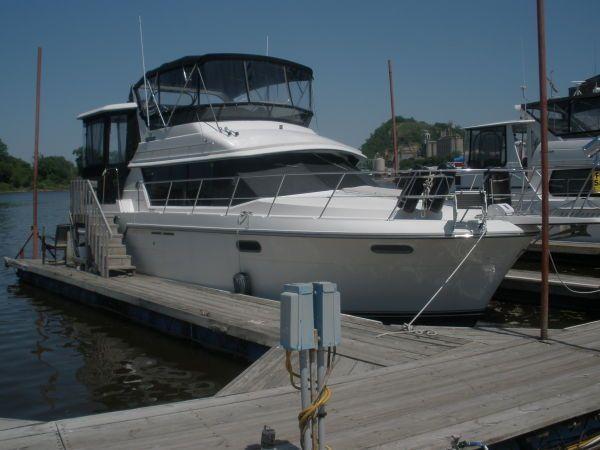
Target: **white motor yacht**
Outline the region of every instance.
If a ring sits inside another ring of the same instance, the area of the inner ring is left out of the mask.
[[[555,217],[589,218],[600,217],[600,151],[589,152],[600,135],[600,75],[589,79],[570,91],[568,97],[548,99],[548,134],[549,190],[550,214]],[[488,176],[487,183],[488,190],[494,189],[500,201],[511,204],[517,210],[540,214],[541,184],[540,108],[539,101],[518,106],[522,113],[522,119],[465,127],[465,167],[475,169],[507,169],[504,174],[497,173],[492,181]],[[574,223],[556,226],[552,230],[554,239],[585,243],[590,242],[600,243],[600,225]],[[465,173],[461,180],[462,186],[482,185],[486,181],[479,175],[469,176]]]
[[[139,272],[277,300],[285,283],[322,280],[338,283],[344,312],[374,317],[395,319],[413,315],[441,288],[423,315],[430,318],[475,318],[482,313],[505,275],[538,231],[503,220],[501,207],[491,214],[479,190],[458,198],[452,187],[454,176],[409,173],[397,188],[380,188],[369,174],[358,170],[357,165],[364,157],[359,150],[319,135],[309,128],[312,116],[312,69],[294,62],[266,56],[234,54],[213,54],[180,58],[150,71],[133,86],[129,103],[103,107],[78,116],[83,122],[86,136],[82,161],[84,178],[89,179],[102,210],[100,225],[111,229],[115,220],[133,264]],[[100,249],[89,244],[90,258],[99,264]],[[417,182],[426,187],[416,194],[406,187]]]

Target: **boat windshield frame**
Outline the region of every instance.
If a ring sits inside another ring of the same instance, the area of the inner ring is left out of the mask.
[[[164,64],[156,69],[149,71],[133,86],[131,99],[137,101],[139,114],[149,128],[154,129],[195,122],[249,120],[274,120],[308,127],[312,118],[313,94],[312,89],[313,73],[311,68],[287,60],[259,55],[229,54],[212,54],[200,56],[189,56]]]

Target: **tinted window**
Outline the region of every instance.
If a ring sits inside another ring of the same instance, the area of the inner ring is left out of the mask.
[[[313,153],[288,153],[249,158],[244,158],[144,168],[143,175],[153,206],[164,206],[167,196],[169,206],[189,206],[193,205],[218,206],[228,205],[235,189],[234,204],[239,204],[262,197],[271,197],[277,195],[290,195],[347,188],[366,185],[375,185],[374,181],[366,174],[347,173],[356,171],[355,162],[343,156]],[[282,183],[282,174],[286,175]]]
[[[504,126],[477,129],[472,129],[470,132],[469,157],[469,167],[474,168],[480,168],[501,167],[505,165],[506,159],[506,130]]]
[[[109,150],[109,164],[120,164],[125,163],[126,159],[127,120],[127,116],[125,115],[111,117],[110,127]]]
[[[600,97],[593,98],[582,98],[574,100],[572,104],[571,119],[571,132],[575,133],[582,132],[588,132],[594,130],[600,130]]]
[[[91,167],[103,164],[104,136],[104,120],[100,119],[86,124],[86,130],[83,162],[85,167]]]
[[[563,170],[554,170],[551,175],[549,185],[549,192],[555,196],[577,196],[581,193],[584,198],[589,193],[592,187],[592,169],[567,169]]]

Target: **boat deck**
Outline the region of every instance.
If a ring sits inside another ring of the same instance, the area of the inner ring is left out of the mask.
[[[398,448],[449,448],[451,435],[493,444],[554,424],[600,410],[600,321],[563,330],[550,330],[550,341],[539,342],[536,330],[522,329],[418,327],[431,334],[406,333],[370,320],[344,315],[340,356],[329,384],[333,392],[326,421],[327,444],[338,449],[377,447]],[[275,428],[281,448],[299,448],[297,418],[300,407],[299,393],[287,384],[280,349],[265,350],[278,344],[279,303],[141,275],[106,279],[63,266],[46,265],[30,260],[8,260],[23,280],[89,304],[114,311],[169,333],[257,361],[214,397],[42,423],[0,421],[0,448],[118,449],[161,448],[223,448],[258,449],[263,425]]]

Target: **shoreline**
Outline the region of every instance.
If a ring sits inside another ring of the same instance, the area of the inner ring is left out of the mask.
[[[4,194],[25,193],[31,193],[34,191],[30,189],[28,190],[14,190],[0,191],[0,195]],[[38,189],[38,192],[68,192],[68,187],[64,187],[66,188],[46,189]]]

